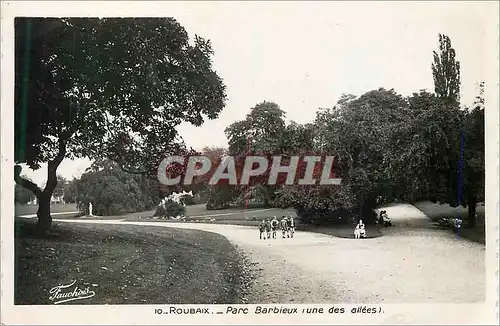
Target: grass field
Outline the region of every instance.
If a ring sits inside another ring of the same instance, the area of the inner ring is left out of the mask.
[[[33,229],[36,219],[16,218],[15,249],[16,256],[15,269],[15,304],[54,304],[49,298],[51,288],[60,284],[68,284],[74,281],[81,288],[90,287],[96,296],[68,304],[148,304],[175,303],[204,304],[245,303],[246,292],[253,281],[242,256],[224,236],[214,233],[190,229],[137,225],[89,224],[64,223],[55,221],[50,234],[42,238],[33,236]],[[293,210],[263,209],[242,210],[238,209],[207,211],[203,205],[187,206],[188,221],[206,222],[215,217],[211,223],[254,226],[256,240],[258,235],[257,226],[261,220],[275,216],[294,215]],[[297,223],[297,230],[325,234],[342,238],[352,238],[353,226],[324,227]],[[433,220],[456,214],[456,209],[443,205],[421,202],[414,205]],[[478,206],[479,221],[476,229],[463,228],[461,236],[484,244],[484,206]],[[90,219],[123,219],[131,221],[163,221],[150,219],[155,211],[148,211],[117,217],[94,217]],[[382,232],[372,225],[367,225],[367,233],[369,238],[381,236]],[[76,209],[70,205],[56,205],[53,211],[62,212]],[[36,206],[17,210],[26,214],[36,211]],[[460,215],[466,217],[466,209],[460,209]],[[252,230],[245,229],[241,232],[253,235]],[[405,230],[405,224],[393,227]],[[303,234],[304,239],[313,235]],[[448,241],[442,235],[438,237]],[[63,217],[71,219],[75,216]],[[55,219],[61,219],[59,214]]]
[[[426,202],[418,202],[413,205],[418,208],[432,220],[436,222],[445,217],[457,217],[457,212],[464,222],[466,221],[468,213],[467,208],[462,207],[454,208],[448,205],[424,201]],[[485,244],[485,205],[477,205],[477,210],[478,218],[476,221],[476,226],[471,229],[466,227],[465,223],[460,232],[460,236],[479,243]]]
[[[187,207],[186,221],[191,222],[209,222],[213,224],[222,224],[246,226],[253,226],[257,228],[261,220],[271,219],[275,216],[280,218],[284,215],[297,217],[294,209],[251,209],[247,210],[241,209],[232,209],[207,211],[203,205],[194,205]],[[296,230],[320,233],[342,238],[353,238],[353,228],[351,225],[321,226],[303,224],[297,219]],[[367,237],[372,238],[377,237],[382,235],[379,229],[371,225],[367,225]],[[137,213],[132,216],[127,216],[125,220],[134,221],[140,217],[144,218],[151,217],[154,212]],[[172,220],[163,220],[147,219],[144,221],[160,221],[172,222]],[[185,223],[180,221],[173,221],[177,223]],[[210,221],[213,217],[214,221]]]
[[[193,222],[208,222],[211,218],[216,220],[209,223],[222,224],[229,224],[247,226],[257,226],[261,220],[271,219],[275,216],[280,217],[284,215],[288,215],[296,216],[294,209],[280,210],[282,209],[269,209],[257,208],[248,210],[237,208],[218,210],[207,210],[204,204],[198,205],[186,206],[186,212],[187,220]],[[464,221],[467,216],[467,209],[462,207],[458,208],[453,208],[448,205],[435,204],[427,201],[413,204],[435,222],[444,217],[449,217],[456,216],[457,210]],[[352,226],[334,226],[334,227],[297,224],[297,230],[316,232],[344,238],[352,238]],[[484,206],[478,205],[477,210],[479,217],[476,228],[472,229],[462,228],[461,235],[466,238],[485,244],[485,232],[484,221],[485,213]],[[155,211],[150,211],[133,213],[122,216],[90,217],[83,217],[83,219],[123,219],[131,221],[138,220],[147,221],[153,216]],[[52,212],[56,213],[76,211],[76,205],[72,204],[56,204],[51,207]],[[37,206],[16,205],[16,216],[36,213]],[[380,230],[372,226],[367,226],[367,232],[369,237],[377,237],[381,235]],[[66,215],[58,215],[53,217],[59,219],[68,219],[77,218],[74,213]],[[162,221],[152,219],[150,221]]]
[[[32,214],[36,214],[38,209],[38,205],[24,205],[16,204],[15,207],[15,216],[27,215]],[[78,211],[76,204],[52,204],[51,207],[51,212],[53,213],[70,212]]]
[[[218,234],[194,230],[182,230],[144,226],[102,225],[82,225],[54,223],[51,235],[44,238],[33,238],[31,234],[34,220],[18,219],[16,223],[16,263],[15,304],[52,304],[49,292],[51,288],[60,284],[69,284],[75,279],[79,288],[90,287],[96,294],[91,298],[70,302],[74,304],[160,304],[164,303],[217,304],[240,302],[246,280],[243,273],[242,258],[226,238]]]

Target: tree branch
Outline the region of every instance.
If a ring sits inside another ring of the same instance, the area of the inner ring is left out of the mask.
[[[58,147],[58,153],[54,159],[48,162],[49,169],[51,168],[56,169],[58,169],[57,168],[63,160],[66,154],[66,140],[61,138],[59,138]]]
[[[47,183],[45,188],[42,192],[51,194],[55,188],[57,184],[57,174],[56,172],[58,167],[63,160],[66,154],[66,141],[59,138],[58,153],[54,159],[48,162],[47,173]]]
[[[25,179],[22,177],[20,175],[22,169],[20,165],[16,165],[15,168],[14,178],[16,183],[22,187],[27,189],[31,191],[38,197],[41,195],[42,191],[36,184],[29,180]]]
[[[121,162],[117,162],[120,168],[124,171],[128,173],[133,174],[142,175],[147,174],[151,171],[144,170],[146,171],[133,171],[126,169],[122,163]]]
[[[90,110],[90,103],[81,107],[79,103],[77,103],[78,112],[78,116],[75,122],[71,123],[67,130],[63,133],[62,133],[60,138],[62,138],[65,142],[69,140],[77,130],[80,125],[83,121],[83,120],[86,115]],[[80,112],[80,108],[81,108],[83,112]]]

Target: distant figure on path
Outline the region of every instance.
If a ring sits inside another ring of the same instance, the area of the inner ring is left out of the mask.
[[[265,240],[266,238],[264,233],[265,231],[265,222],[266,221],[262,220],[259,225],[260,239],[263,239],[263,236]]]
[[[360,237],[366,237],[365,225],[362,220],[361,218],[359,222],[359,223]]]
[[[277,220],[276,216],[274,216],[272,222],[271,220],[272,234],[272,238],[275,239],[276,239],[276,236],[279,225],[279,221]]]
[[[266,219],[265,225],[265,229],[267,234],[267,238],[270,239],[271,237],[271,229],[272,231],[271,223],[269,219]]]
[[[354,231],[355,240],[356,239],[358,239],[362,237],[366,237],[366,233],[365,226],[361,218],[359,221],[359,222],[356,227]]]
[[[92,216],[93,216],[93,208],[92,203],[89,203],[89,215]]]
[[[285,216],[283,216],[281,221],[280,222],[282,230],[282,237],[284,238],[286,237],[287,229],[287,217]]]
[[[391,219],[388,215],[386,210],[385,210],[381,212],[382,221],[382,225],[385,227],[393,226],[392,225]]]
[[[357,224],[354,231],[354,237],[355,239],[359,239],[360,237],[360,231],[359,224]]]
[[[288,229],[289,237],[292,238],[293,238],[295,229],[294,219],[293,216],[289,216],[288,219]]]

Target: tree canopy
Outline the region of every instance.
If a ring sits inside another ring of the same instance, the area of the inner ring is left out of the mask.
[[[174,18],[104,18],[100,19],[78,18],[15,18],[15,147],[16,163],[26,163],[31,169],[38,169],[41,163],[48,162],[48,182],[43,190],[33,183],[20,177],[21,167],[16,165],[16,182],[34,192],[40,200],[38,216],[41,230],[46,230],[50,225],[50,208],[46,204],[57,183],[56,171],[63,158],[111,159],[128,171],[155,175],[159,161],[166,155],[174,153],[178,155],[189,151],[175,130],[184,121],[200,126],[206,118],[215,119],[223,108],[226,100],[225,85],[212,66],[213,51],[210,42],[196,35],[192,41],[183,27]]]
[[[124,171],[115,162],[108,160],[94,162],[81,177],[76,180],[75,200],[80,211],[88,215],[88,207],[89,203],[93,203],[93,210],[95,215],[116,215],[149,210],[153,209],[165,195],[158,186],[158,181],[147,178],[145,175],[133,174]]]
[[[213,50],[209,41],[197,36],[190,39],[185,29],[173,18],[106,18],[100,19],[58,18],[16,18],[15,144],[16,164],[15,176],[17,184],[33,192],[40,201],[38,213],[40,228],[45,231],[50,225],[50,195],[62,192],[84,208],[92,200],[96,213],[111,214],[149,208],[176,187],[167,188],[156,181],[147,181],[146,176],[156,177],[159,162],[168,155],[200,155],[185,144],[175,129],[184,121],[199,126],[207,119],[216,119],[226,103],[226,87],[212,66]],[[207,207],[218,208],[228,206],[254,185],[267,204],[282,207],[294,207],[304,219],[336,221],[339,216],[370,218],[376,205],[397,200],[410,201],[425,199],[469,207],[469,225],[474,226],[476,203],[484,198],[484,83],[480,83],[480,91],[472,108],[460,108],[460,65],[448,35],[439,35],[439,46],[432,64],[435,92],[420,91],[404,97],[391,89],[379,88],[360,95],[343,94],[333,108],[319,108],[313,122],[301,124],[286,120],[286,111],[274,102],[265,101],[255,104],[244,119],[230,124],[225,130],[229,148],[205,148],[202,152],[217,165],[225,154],[233,156],[238,170],[247,155],[282,156],[285,161],[292,155],[334,155],[334,172],[343,181],[340,186],[293,186],[269,185],[263,182],[269,175],[270,167],[264,175],[251,179],[251,185],[208,184],[207,176],[197,177],[194,184],[178,186],[208,200]],[[95,163],[79,180],[68,183],[57,176],[57,168],[63,159],[88,157]],[[43,163],[48,163],[48,181],[43,189],[21,175],[21,162],[36,170]],[[187,164],[169,166],[168,171],[183,175]],[[16,190],[20,199],[26,197]]]
[[[460,100],[460,64],[456,59],[456,53],[451,44],[451,40],[447,35],[439,34],[439,52],[433,51],[434,61],[432,65],[433,78],[434,76],[435,93],[439,98],[448,100],[458,104]]]

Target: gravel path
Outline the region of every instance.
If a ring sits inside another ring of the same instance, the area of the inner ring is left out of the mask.
[[[192,223],[98,221],[70,221],[85,223],[107,223],[166,226],[180,228],[196,229],[218,233],[226,237],[249,256],[251,267],[257,276],[247,303],[352,303],[359,302],[382,303],[462,303],[481,302],[485,300],[485,246],[480,244],[457,238],[448,232],[430,228],[428,218],[412,205],[399,204],[384,208],[392,218],[395,226],[391,228],[385,228],[383,237],[359,240],[335,238],[327,235],[297,231],[294,239],[281,239],[259,240],[257,228],[240,226]]]

